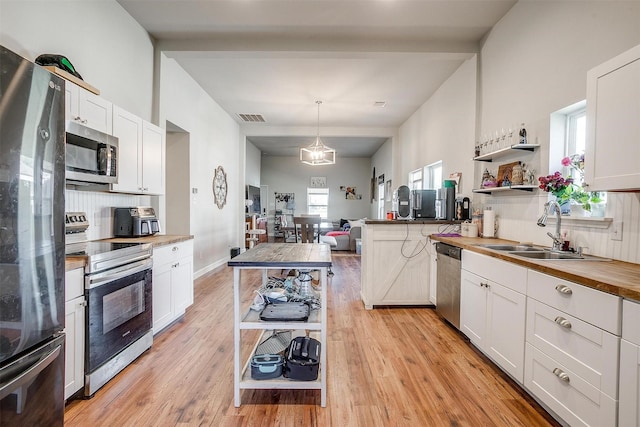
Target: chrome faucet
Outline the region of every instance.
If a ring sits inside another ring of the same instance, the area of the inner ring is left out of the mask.
[[[542,216],[537,220],[537,225],[541,227],[546,227],[547,218],[550,213],[550,209],[554,209],[556,214],[557,219],[556,224],[555,234],[552,234],[548,231],[547,234],[553,241],[552,251],[562,251],[563,241],[560,231],[561,227],[561,209],[559,204],[555,201],[550,201],[544,204],[544,210]]]

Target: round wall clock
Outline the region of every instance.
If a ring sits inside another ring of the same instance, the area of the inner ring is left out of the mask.
[[[218,166],[215,170],[213,181],[213,188],[214,200],[218,208],[221,209],[225,206],[226,202],[227,192],[227,177],[225,172],[222,166]]]

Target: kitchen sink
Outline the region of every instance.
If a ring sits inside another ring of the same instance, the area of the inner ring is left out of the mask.
[[[497,244],[483,244],[477,246],[495,250],[512,252],[516,251],[521,252],[536,251],[536,252],[545,250],[543,249],[545,248],[526,245],[519,245]]]
[[[574,260],[597,261],[610,261],[610,259],[604,258],[595,257],[587,255],[579,255],[575,253],[554,252],[547,250],[540,250],[538,251],[510,251],[509,254],[523,257],[532,259],[545,260]]]

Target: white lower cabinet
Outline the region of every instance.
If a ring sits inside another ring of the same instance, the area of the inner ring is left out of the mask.
[[[84,387],[85,311],[86,304],[84,296],[84,268],[78,268],[65,273],[65,346],[65,379],[64,396],[65,400]]]
[[[620,348],[619,402],[618,426],[622,427],[637,427],[640,423],[640,327],[640,304],[624,299],[622,313],[622,338]]]
[[[528,270],[527,329],[526,340],[525,387],[546,406],[565,422],[572,426],[617,426],[618,375],[620,339],[621,298],[535,271]]]
[[[524,373],[524,354],[525,330],[526,296],[517,290],[526,289],[526,269],[484,255],[463,251],[462,257],[460,322],[461,330],[470,340],[477,347],[517,381],[522,384]],[[496,281],[500,276],[502,283]],[[482,276],[474,272],[482,273]],[[485,276],[490,276],[492,280]]]
[[[154,261],[153,274],[153,332],[157,333],[182,316],[185,312],[186,308],[193,304],[193,239],[177,243],[154,248],[153,257]]]
[[[612,427],[616,425],[616,411],[617,403],[615,399],[611,398],[575,373],[571,368],[560,363],[527,342],[526,359],[525,382],[527,389],[566,423],[571,426],[583,426]],[[612,358],[611,363],[616,363]]]

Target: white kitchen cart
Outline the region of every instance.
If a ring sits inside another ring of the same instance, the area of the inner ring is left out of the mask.
[[[321,393],[321,406],[326,407],[327,349],[327,284],[328,270],[331,265],[330,245],[313,243],[263,243],[231,259],[227,264],[234,269],[234,403],[237,408],[241,405],[240,389],[319,389]],[[241,273],[243,269],[262,269],[262,282],[266,282],[268,278],[268,270],[296,269],[301,270],[318,270],[320,274],[320,292],[321,308],[311,311],[308,322],[267,322],[260,320],[259,313],[241,305],[241,286],[244,285]],[[273,330],[311,331],[311,335],[316,337],[321,342],[320,366],[318,379],[314,381],[299,381],[281,378],[270,380],[255,380],[250,377],[250,360],[255,348],[251,352],[247,360],[242,365],[242,330],[262,330],[263,333],[255,346],[262,340],[265,333],[269,334]]]

